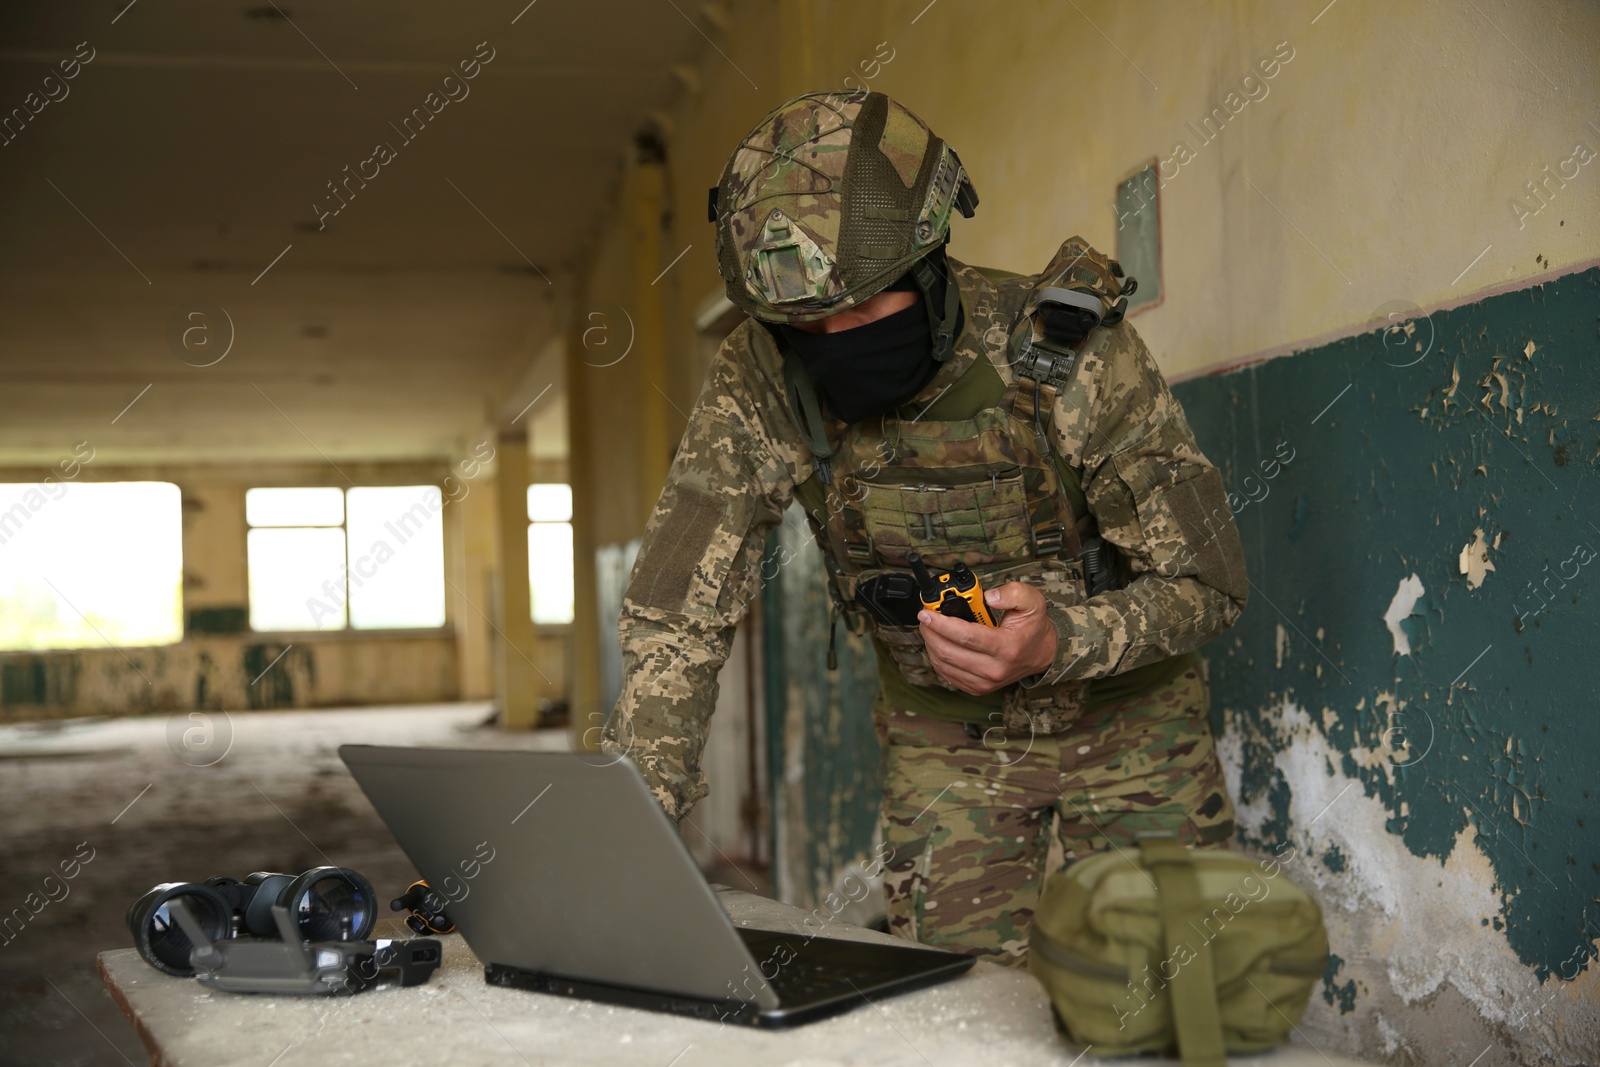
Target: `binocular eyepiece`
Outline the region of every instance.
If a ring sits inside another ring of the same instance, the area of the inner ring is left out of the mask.
[[[377,921],[374,890],[367,878],[352,869],[321,865],[298,875],[256,871],[242,880],[217,876],[200,883],[170,882],[153,887],[131,906],[125,919],[140,956],[153,967],[169,975],[188,977],[196,973],[189,958],[194,945],[172,912],[172,904],[179,899],[210,941],[220,941],[243,935],[274,938],[280,936],[272,911],[275,905],[286,908],[303,942],[364,941]]]

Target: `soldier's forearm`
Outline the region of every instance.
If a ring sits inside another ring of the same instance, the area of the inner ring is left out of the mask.
[[[1129,586],[1071,606],[1051,604],[1047,610],[1058,639],[1055,663],[1034,685],[1048,685],[1070,680],[1086,680],[1118,674],[1193,650],[1235,622],[1244,604],[1190,576],[1170,579],[1149,573],[1138,576]]]
[[[717,697],[717,676],[731,646],[732,628],[675,627],[631,617],[625,612],[621,630],[624,685],[615,710],[604,730],[602,748],[610,754],[632,758],[668,815],[679,821],[708,790],[700,765],[707,728]]]

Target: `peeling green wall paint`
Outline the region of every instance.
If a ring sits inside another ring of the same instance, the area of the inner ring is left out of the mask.
[[[1595,816],[1594,752],[1600,751],[1600,677],[1592,668],[1600,614],[1600,345],[1597,340],[1600,270],[1592,270],[1409,321],[1410,330],[1375,332],[1175,387],[1201,444],[1229,483],[1254,587],[1250,605],[1236,629],[1207,646],[1217,727],[1229,716],[1244,724],[1243,801],[1266,801],[1271,815],[1248,841],[1265,847],[1289,836],[1291,787],[1274,766],[1272,717],[1286,698],[1306,709],[1342,758],[1339,769],[1394,813],[1388,827],[1415,856],[1443,859],[1469,821],[1495,872],[1507,942],[1542,977],[1576,954],[1587,963],[1600,917],[1600,837],[1584,823]],[[1400,656],[1383,618],[1402,580],[1415,573],[1426,591],[1399,626],[1412,653]],[[1475,589],[1461,572],[1460,556],[1481,528],[1493,568]],[[1355,757],[1386,743],[1401,753],[1389,769]],[[1280,443],[1293,451],[1292,462],[1271,464]]]
[[[871,851],[882,793],[880,748],[872,725],[871,706],[879,690],[875,657],[867,639],[849,634],[841,620],[837,632],[838,671],[826,669],[830,610],[821,555],[805,526],[803,514],[796,506],[770,538],[762,574],[773,576],[763,586],[764,649],[768,712],[768,740],[773,794],[775,883],[791,903],[812,907],[821,902],[848,864],[866,859]]]
[[[232,606],[193,608],[187,612],[186,634],[231,634],[249,632],[248,609],[245,605]]]
[[[80,668],[78,660],[69,654],[19,656],[0,662],[0,706],[26,705],[70,704],[76,697]]]
[[[454,638],[446,635],[404,638],[343,635],[299,635],[289,644],[283,634],[193,636],[177,644],[152,648],[92,648],[54,651],[0,653],[0,722],[198,710],[334,706],[455,700],[458,696]]]
[[[1357,992],[1357,983],[1353,978],[1339,985],[1336,979],[1345,962],[1338,954],[1330,953],[1328,965],[1322,979],[1324,1001],[1331,1006],[1337,1005],[1342,1015],[1354,1012]]]
[[[311,684],[315,682],[315,660],[309,649],[275,643],[245,645],[241,651],[244,674],[253,680],[245,691],[251,709],[297,707],[296,676],[302,673]]]

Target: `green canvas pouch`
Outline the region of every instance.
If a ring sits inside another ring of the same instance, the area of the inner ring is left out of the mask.
[[[1047,878],[1031,927],[1029,969],[1047,988],[1059,1023],[1071,1040],[1102,1055],[1176,1052],[1188,1067],[1224,1067],[1227,1053],[1259,1052],[1283,1042],[1301,1017],[1328,960],[1328,941],[1319,905],[1272,861],[1266,864],[1234,851],[1183,846],[1172,836],[1145,835],[1135,849],[1097,852],[1068,864]]]

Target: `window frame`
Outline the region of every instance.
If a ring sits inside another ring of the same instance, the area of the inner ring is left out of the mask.
[[[36,509],[20,502],[4,510],[5,515],[18,506],[26,508],[29,515],[36,515],[74,487],[97,487],[144,484],[172,487],[177,493],[178,582],[177,591],[177,635],[173,640],[160,642],[120,643],[112,640],[84,616],[77,606],[57,589],[55,594],[80,616],[97,636],[95,640],[84,639],[85,643],[45,647],[0,647],[0,660],[30,657],[73,656],[104,651],[151,650],[157,651],[181,648],[190,638],[188,627],[188,603],[184,580],[186,574],[187,548],[184,484],[179,480],[155,474],[149,477],[125,476],[97,477],[91,476],[77,477],[84,472],[79,468],[93,459],[93,449],[72,474],[66,474],[68,459],[61,462],[59,471],[51,470],[40,479],[9,480],[9,474],[21,473],[15,469],[9,469],[3,484],[37,490],[46,502]],[[8,533],[0,543],[0,550],[26,527],[26,522]],[[60,486],[61,493],[46,492],[45,487],[53,482]]]
[[[572,634],[577,614],[577,584],[576,561],[577,549],[573,518],[574,507],[571,503],[571,482],[538,481],[529,483],[527,488],[531,490],[536,485],[561,485],[567,488],[569,495],[568,517],[564,519],[534,519],[526,517],[526,507],[524,512],[527,528],[525,540],[535,525],[562,525],[567,526],[572,544],[571,568],[573,572],[573,618],[563,622],[543,622],[531,618],[533,603],[531,584],[532,568],[531,552],[529,562],[530,586],[530,620],[536,634],[558,636]]]
[[[445,621],[437,627],[392,627],[357,628],[351,625],[349,607],[350,544],[348,528],[349,516],[348,492],[352,488],[395,488],[408,485],[425,485],[444,493],[443,484],[421,479],[392,482],[369,482],[358,485],[344,486],[316,483],[245,485],[244,492],[259,488],[279,488],[302,489],[332,488],[340,490],[343,509],[339,525],[286,525],[254,526],[249,523],[246,511],[243,525],[244,535],[246,634],[267,639],[328,640],[336,641],[433,638],[452,635],[455,631],[448,567],[452,536],[443,518],[449,499],[444,496],[440,511],[442,548],[441,570],[445,583]],[[345,624],[337,629],[259,630],[250,622],[249,532],[255,529],[279,530],[296,529],[338,529],[344,534]]]

